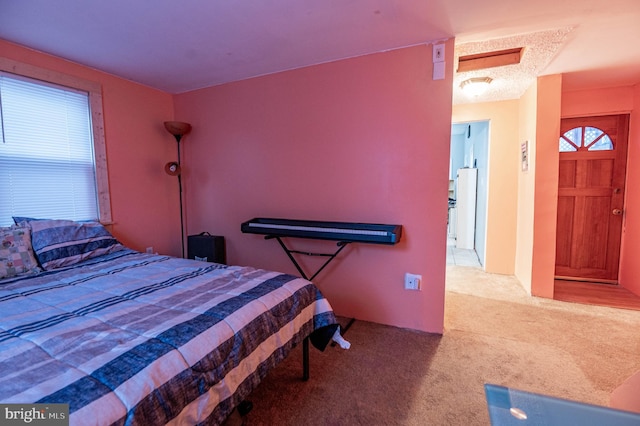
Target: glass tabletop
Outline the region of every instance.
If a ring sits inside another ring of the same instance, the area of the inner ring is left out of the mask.
[[[485,391],[491,423],[492,426],[515,425],[535,425],[564,426],[568,425],[595,426],[640,426],[640,414],[615,409],[607,407],[594,405],[538,394],[527,392],[491,384],[485,384]]]

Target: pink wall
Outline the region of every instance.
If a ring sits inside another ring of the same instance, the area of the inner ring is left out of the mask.
[[[619,280],[621,285],[633,292],[640,295],[640,263],[637,259],[637,255],[640,251],[640,198],[640,186],[636,183],[640,181],[640,112],[638,108],[640,104],[640,85],[633,87],[618,87],[614,88],[569,92],[563,93],[562,106],[562,117],[630,113],[630,127],[627,168],[627,175],[625,209],[622,240]]]
[[[103,106],[108,167],[113,221],[113,232],[122,242],[135,249],[141,250],[152,245],[157,251],[176,255],[180,254],[180,237],[177,182],[163,172],[165,162],[175,159],[175,140],[163,128],[163,121],[173,119],[173,101],[170,95],[64,60],[0,40],[0,55],[9,59],[101,83],[103,90]]]
[[[634,104],[634,89],[637,93],[638,88],[626,87],[615,87],[609,88],[575,91],[563,92],[562,97],[562,117],[568,117],[625,113],[629,113],[633,110]]]
[[[538,78],[537,90],[536,137],[535,163],[534,215],[533,222],[534,227],[531,290],[531,295],[549,298],[553,298],[554,290],[555,258],[555,246],[557,211],[558,178],[559,164],[558,137],[560,128],[562,75],[550,75]]]
[[[632,95],[632,101],[635,108],[630,117],[630,132],[628,152],[628,160],[626,190],[625,216],[621,256],[621,262],[620,281],[621,285],[636,294],[640,295],[640,262],[638,262],[638,253],[640,253],[640,186],[637,182],[640,182],[640,110],[640,84],[629,90]]]
[[[415,47],[340,61],[204,89],[175,96],[176,114],[191,122],[194,130],[183,145],[189,234],[205,231],[226,236],[228,262],[297,273],[276,242],[240,232],[240,223],[256,216],[400,224],[404,226],[403,240],[395,246],[352,244],[315,281],[329,299],[338,314],[381,323],[439,333],[443,330],[448,168],[450,136],[452,79],[432,81],[431,45]],[[295,249],[333,251],[335,242],[301,240],[288,241]],[[423,275],[422,291],[404,291],[403,282],[405,271]],[[452,75],[452,59],[447,57],[447,76]],[[453,43],[449,40],[446,52],[453,52]]]

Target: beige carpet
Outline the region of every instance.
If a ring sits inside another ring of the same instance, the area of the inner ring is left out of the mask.
[[[640,312],[573,304],[528,297],[514,278],[483,273],[479,268],[448,266],[445,331],[442,336],[357,321],[344,336],[353,344],[347,351],[331,346],[323,354],[311,348],[311,379],[307,382],[301,381],[301,354],[298,349],[280,366],[270,374],[249,399],[255,407],[243,420],[246,425],[489,425],[483,383],[491,383],[599,405],[607,405],[610,392],[640,367]]]

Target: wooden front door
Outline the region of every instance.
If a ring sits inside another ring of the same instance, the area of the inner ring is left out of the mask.
[[[555,274],[557,278],[602,282],[617,283],[620,251],[620,245],[624,213],[623,206],[624,201],[628,132],[628,115],[603,116],[563,119],[561,125],[559,164],[559,179]]]

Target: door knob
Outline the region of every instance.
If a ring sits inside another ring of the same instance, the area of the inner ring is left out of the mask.
[[[613,209],[612,214],[615,215],[620,215],[622,214],[622,210],[620,209]]]

